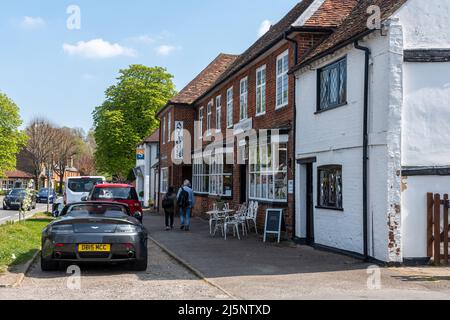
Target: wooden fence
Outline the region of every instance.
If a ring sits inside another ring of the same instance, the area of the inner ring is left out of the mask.
[[[427,229],[428,245],[427,249],[429,258],[433,258],[435,265],[440,265],[442,264],[449,265],[449,207],[450,209],[449,195],[445,194],[442,199],[440,194],[427,193],[427,200],[428,205],[427,210],[427,220],[428,218]]]

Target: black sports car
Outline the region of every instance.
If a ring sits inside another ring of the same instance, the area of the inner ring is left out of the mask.
[[[147,267],[147,247],[148,235],[144,226],[135,218],[131,216],[131,212],[128,206],[124,204],[107,202],[84,202],[67,205],[59,214],[59,218],[50,224],[43,230],[42,237],[41,267],[43,271],[53,271],[59,268],[60,263],[82,263],[86,262],[113,263],[128,263],[135,271],[145,271]]]

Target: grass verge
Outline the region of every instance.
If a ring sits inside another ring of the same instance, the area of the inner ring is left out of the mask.
[[[0,226],[0,272],[5,272],[8,268],[25,263],[32,258],[35,253],[40,250],[41,244],[41,231],[52,221],[52,217],[44,213],[40,213],[23,222],[11,224],[11,223]]]

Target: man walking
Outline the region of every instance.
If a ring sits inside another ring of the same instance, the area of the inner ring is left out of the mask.
[[[195,204],[195,200],[193,191],[189,180],[185,180],[183,185],[178,192],[177,197],[177,202],[180,209],[181,230],[190,231],[190,221],[191,213],[192,209]]]

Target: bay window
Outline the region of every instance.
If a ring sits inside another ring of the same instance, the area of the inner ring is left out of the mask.
[[[250,199],[257,200],[275,202],[287,202],[288,198],[288,136],[271,137],[272,142],[260,142],[259,144],[250,142],[249,158],[250,162],[249,179],[249,195]]]

